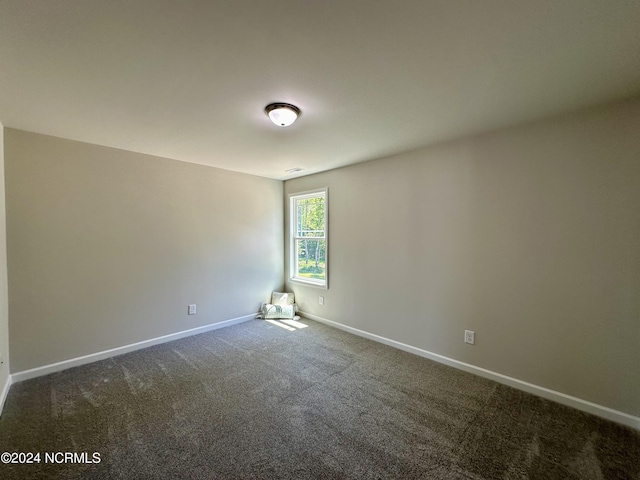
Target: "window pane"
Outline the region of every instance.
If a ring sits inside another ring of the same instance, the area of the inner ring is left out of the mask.
[[[296,237],[324,237],[325,233],[325,227],[324,223],[325,213],[325,200],[323,195],[317,197],[300,199],[296,200]]]
[[[327,203],[327,190],[323,189],[313,192],[305,192],[295,195],[291,195],[291,247],[290,278],[294,281],[299,281],[326,287],[328,274],[327,267],[327,231],[328,227],[325,223]]]
[[[296,277],[305,278],[319,280],[326,280],[326,240],[314,240],[300,239],[296,241],[296,252],[297,268]]]

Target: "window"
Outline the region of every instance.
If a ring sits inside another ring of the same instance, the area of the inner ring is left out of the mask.
[[[290,280],[327,288],[327,230],[328,224],[327,220],[328,192],[326,188],[316,191],[290,195],[290,219],[291,223],[290,230],[291,234],[290,241]]]

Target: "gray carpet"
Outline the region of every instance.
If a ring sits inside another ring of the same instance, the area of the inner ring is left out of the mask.
[[[24,465],[0,464],[0,478],[107,478],[212,479],[221,478],[364,479],[393,478],[460,479],[640,479],[640,433],[560,405],[303,318],[308,328],[288,330],[264,321],[252,321],[12,385],[0,423],[0,451],[33,452],[85,452],[90,460],[94,452],[100,453],[100,463],[44,463]]]

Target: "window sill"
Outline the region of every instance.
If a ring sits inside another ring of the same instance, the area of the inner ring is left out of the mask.
[[[326,281],[321,283],[316,281],[305,279],[294,277],[290,277],[289,282],[313,287],[323,289],[328,289],[327,283]]]

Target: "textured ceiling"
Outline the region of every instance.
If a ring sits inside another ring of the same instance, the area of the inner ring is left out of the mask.
[[[11,127],[274,178],[284,179],[410,150],[445,140],[640,95],[640,1],[636,0],[402,0],[297,0],[213,1],[171,0],[0,0],[0,122]],[[292,127],[282,129],[271,124],[262,109],[273,101],[294,103],[304,113]],[[289,176],[284,170],[300,166],[306,171]]]

